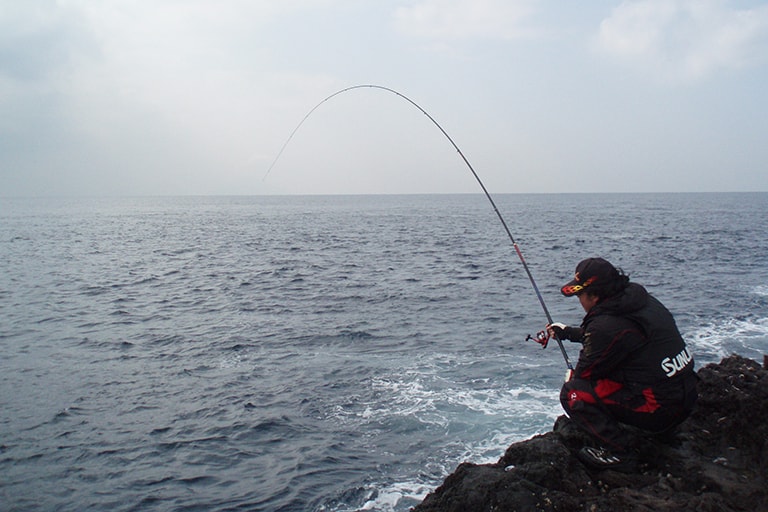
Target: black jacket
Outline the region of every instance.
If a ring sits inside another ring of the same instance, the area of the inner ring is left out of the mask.
[[[651,387],[658,399],[678,397],[684,378],[695,378],[693,359],[680,334],[672,315],[661,302],[652,296],[640,284],[630,283],[624,291],[597,304],[585,316],[582,323],[583,336],[581,340],[583,345],[575,371],[577,378],[593,381],[607,379],[621,383],[640,392],[645,388]]]

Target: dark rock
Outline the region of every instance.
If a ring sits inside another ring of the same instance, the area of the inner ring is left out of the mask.
[[[768,371],[755,361],[734,355],[699,370],[699,401],[694,412],[673,434],[664,439],[643,436],[639,442],[640,469],[633,475],[611,471],[594,472],[583,466],[575,457],[575,452],[590,441],[566,416],[559,417],[551,432],[511,445],[497,463],[480,465],[463,463],[412,512],[571,511],[601,512],[630,511],[644,512],[687,511],[709,512],[740,511],[768,511],[768,489],[765,484],[768,471]]]

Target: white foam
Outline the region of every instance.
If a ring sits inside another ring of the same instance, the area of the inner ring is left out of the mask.
[[[231,369],[240,366],[242,362],[242,358],[240,354],[236,353],[225,356],[219,359],[219,369]]]
[[[431,490],[433,488],[418,482],[399,482],[379,489],[374,498],[369,499],[359,510],[371,510],[379,512],[391,512],[397,510],[405,510],[409,509],[422,501]]]
[[[491,418],[495,423],[504,418],[514,419],[516,424],[524,417],[541,416],[554,421],[558,394],[557,390],[524,385],[514,389],[508,389],[501,387],[492,387],[477,389],[469,389],[464,385],[456,385],[434,376],[404,374],[400,376],[380,377],[372,379],[371,384],[376,390],[390,397],[387,401],[379,401],[367,404],[364,410],[355,414],[366,420],[375,420],[394,417],[407,417],[414,418],[423,423],[427,423],[442,427],[448,427],[453,420],[459,420],[468,416],[478,416]]]
[[[768,318],[746,319],[729,318],[724,320],[705,324],[685,334],[685,338],[689,340],[694,349],[694,358],[698,353],[705,359],[711,359],[715,361],[734,353],[748,357],[759,357],[768,352]]]
[[[359,510],[382,512],[398,512],[408,510],[419,502],[462,462],[481,464],[497,462],[509,445],[550,429],[558,415],[562,413],[559,401],[559,389],[534,378],[523,385],[507,379],[481,378],[468,378],[466,371],[453,355],[430,354],[429,359],[415,360],[411,366],[372,377],[368,381],[368,387],[343,403],[335,405],[330,413],[334,421],[354,425],[356,429],[401,428],[408,432],[416,421],[422,425],[425,439],[441,439],[431,449],[423,472],[415,481],[407,477],[394,483],[386,482],[372,483],[369,495]],[[475,359],[474,364],[483,364]]]

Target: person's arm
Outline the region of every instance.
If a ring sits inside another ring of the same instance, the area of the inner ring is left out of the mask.
[[[615,369],[621,365],[633,349],[644,343],[644,335],[635,327],[627,326],[623,329],[621,325],[606,325],[599,318],[588,325],[584,333],[583,344],[575,370],[575,377],[588,380],[596,380],[610,375]]]
[[[568,340],[572,342],[583,342],[584,337],[584,333],[583,329],[566,325],[561,323],[553,323],[546,326],[546,328],[550,336],[561,340]]]

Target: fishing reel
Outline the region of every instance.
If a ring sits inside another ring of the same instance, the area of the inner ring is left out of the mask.
[[[542,330],[537,333],[535,338],[529,333],[525,341],[533,341],[541,345],[543,350],[546,348],[550,339],[550,336],[547,330]]]
[[[551,337],[547,330],[542,330],[537,333],[535,337],[530,334],[526,336],[526,341],[533,341],[541,345],[544,350],[546,348]],[[565,359],[566,364],[568,368],[565,374],[565,382],[570,381],[573,377],[574,373],[574,369],[569,360],[565,352],[559,339],[555,338],[560,346],[561,351]]]

